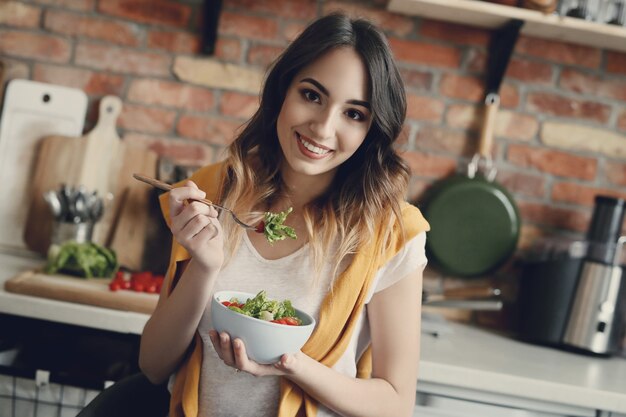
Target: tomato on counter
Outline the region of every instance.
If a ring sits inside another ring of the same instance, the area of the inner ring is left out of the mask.
[[[161,290],[165,276],[159,275],[155,275],[150,271],[131,272],[119,271],[109,284],[109,289],[112,291],[116,291],[125,289],[129,289],[138,292],[142,292],[158,294]]]

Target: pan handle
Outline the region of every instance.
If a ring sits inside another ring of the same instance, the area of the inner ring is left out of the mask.
[[[474,178],[478,170],[481,166],[481,162],[483,162],[483,170],[485,178],[490,182],[493,182],[497,174],[497,170],[490,155],[485,156],[478,153],[475,153],[467,167],[467,177],[471,179]]]
[[[496,117],[499,108],[500,100],[499,94],[495,92],[490,92],[485,99],[485,111],[479,146],[479,154],[485,157],[491,156],[491,151],[493,144],[493,140]]]

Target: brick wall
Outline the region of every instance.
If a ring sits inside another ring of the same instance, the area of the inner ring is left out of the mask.
[[[406,82],[409,102],[408,119],[400,147],[413,172],[410,197],[415,199],[431,182],[465,166],[468,158],[476,151],[489,31],[399,15],[385,11],[385,0],[358,1],[282,0],[224,0],[215,57],[199,56],[200,0],[175,1],[153,0],[5,0],[0,2],[0,58],[9,64],[9,78],[26,78],[84,89],[91,99],[87,129],[94,125],[97,99],[109,93],[123,98],[124,109],[118,125],[125,140],[144,143],[184,164],[199,164],[218,159],[238,127],[255,111],[260,84],[266,67],[311,18],[342,8],[372,20],[386,30]],[[626,54],[582,46],[526,37],[520,38],[502,86],[502,105],[497,121],[494,153],[499,171],[498,180],[512,191],[524,217],[523,248],[534,238],[560,232],[584,233],[590,217],[595,193],[626,197]]]

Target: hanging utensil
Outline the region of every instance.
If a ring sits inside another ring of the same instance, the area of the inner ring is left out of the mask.
[[[429,189],[420,205],[425,217],[429,221],[431,228],[426,244],[428,257],[445,272],[454,276],[469,277],[481,276],[492,272],[510,258],[517,246],[521,221],[518,209],[512,197],[507,190],[495,181],[496,171],[491,154],[495,121],[500,102],[499,89],[523,21],[513,20],[500,29],[493,33],[489,50],[483,127],[481,133],[478,151],[468,166],[466,175],[459,174],[439,182]]]

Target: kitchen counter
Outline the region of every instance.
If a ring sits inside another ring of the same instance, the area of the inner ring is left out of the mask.
[[[475,400],[492,401],[493,395],[507,399],[507,403],[526,407],[529,402],[542,405],[542,409],[549,410],[552,405],[557,404],[561,412],[565,406],[579,409],[589,409],[589,416],[595,410],[626,413],[626,358],[597,358],[524,343],[486,330],[449,322],[449,332],[443,332],[438,338],[426,333],[422,335],[422,353],[418,391],[453,395],[458,392],[470,393]],[[134,313],[8,293],[3,288],[3,282],[25,270],[42,266],[44,261],[39,258],[0,253],[0,313],[9,314],[123,333],[140,334],[149,316],[145,314]]]
[[[80,326],[122,333],[141,334],[149,315],[67,302],[6,292],[3,287],[5,281],[16,276],[23,271],[44,266],[45,261],[32,255],[21,253],[17,254],[6,252],[0,252],[0,313],[3,313]]]
[[[536,403],[545,401],[546,409],[552,403],[613,412],[626,413],[626,359],[620,357],[601,358],[528,344],[486,330],[450,322],[451,333],[440,336],[422,335],[422,359],[420,367],[420,385],[427,391],[444,387],[473,391],[475,398],[480,399],[480,393],[489,393],[520,400],[531,400]],[[452,393],[448,388],[447,395]]]

